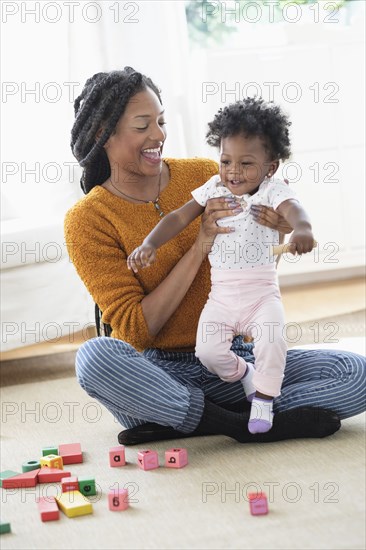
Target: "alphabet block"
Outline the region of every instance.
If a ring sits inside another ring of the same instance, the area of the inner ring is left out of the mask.
[[[48,483],[59,482],[64,478],[68,476],[71,476],[71,473],[64,470],[53,468],[43,467],[45,468],[41,468],[38,474],[38,483]]]
[[[79,477],[78,480],[79,487],[79,491],[85,496],[92,496],[96,495],[96,485],[95,480],[94,478],[86,477]]]
[[[59,452],[57,447],[53,446],[48,446],[50,447],[46,447],[42,448],[42,456],[46,456],[50,454],[58,455],[59,457]]]
[[[150,450],[145,450],[143,451],[139,451],[137,457],[137,462],[139,467],[145,471],[155,469],[159,467],[158,454],[156,451]]]
[[[4,489],[18,488],[22,488],[35,487],[38,482],[38,474],[40,470],[38,469],[26,473],[20,474],[16,476],[7,478],[3,480],[2,485]]]
[[[40,462],[36,460],[32,460],[22,464],[22,472],[24,473],[37,469],[41,469]]]
[[[63,464],[74,464],[83,462],[83,456],[80,443],[74,443],[70,444],[65,444],[59,445],[59,454],[63,460]]]
[[[182,468],[188,464],[188,459],[187,450],[183,448],[173,448],[165,451],[165,466],[172,468]]]
[[[59,510],[56,501],[54,497],[41,497],[37,499],[38,511],[39,509],[41,519],[43,522],[57,520],[59,519]]]
[[[46,467],[52,468],[63,469],[63,460],[61,456],[57,455],[50,454],[40,459],[40,464],[41,468]]]
[[[114,511],[120,511],[125,510],[129,507],[128,496],[128,489],[119,489],[117,490],[111,490],[108,494],[109,510]]]
[[[252,515],[260,515],[267,514],[268,512],[268,506],[266,494],[262,492],[258,493],[249,493],[248,497],[249,499],[250,511]]]
[[[78,491],[67,491],[56,497],[58,505],[65,515],[69,518],[88,514],[93,513],[93,508],[91,503],[87,501],[85,497]]]
[[[19,472],[15,472],[10,470],[5,470],[7,471],[0,472],[0,484],[1,488],[3,485],[3,481],[6,479],[20,475]]]
[[[109,462],[111,467],[120,467],[125,466],[126,463],[125,458],[125,447],[122,445],[121,445],[110,448],[109,453]]]
[[[61,484],[62,492],[73,491],[79,491],[79,487],[78,478],[75,476],[70,476],[61,479]]]
[[[0,534],[3,534],[11,532],[11,527],[10,523],[2,522],[0,522]]]

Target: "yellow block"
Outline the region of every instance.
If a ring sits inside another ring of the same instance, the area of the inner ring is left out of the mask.
[[[88,501],[86,499],[82,493],[78,491],[69,491],[62,493],[59,497],[55,497],[59,507],[67,517],[74,517],[88,514],[93,513],[93,509],[92,504]]]
[[[45,456],[40,459],[40,463],[41,467],[48,467],[52,468],[63,469],[63,460],[61,456],[51,454]]]

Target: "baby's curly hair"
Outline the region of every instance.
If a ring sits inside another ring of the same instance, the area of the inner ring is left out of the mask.
[[[209,130],[206,136],[208,145],[219,147],[222,138],[241,134],[247,137],[258,137],[262,139],[265,148],[271,157],[271,160],[285,160],[289,158],[291,153],[289,134],[289,127],[291,123],[280,107],[272,102],[267,102],[260,98],[251,98],[249,97],[229,105],[224,108],[219,110],[212,121],[208,124]]]

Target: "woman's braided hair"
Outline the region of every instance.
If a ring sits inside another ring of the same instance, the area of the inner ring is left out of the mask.
[[[73,154],[83,169],[83,173],[80,182],[82,189],[86,195],[93,187],[102,183],[111,176],[111,170],[108,158],[104,148],[105,143],[114,132],[117,124],[124,112],[129,101],[135,94],[148,88],[153,90],[161,103],[160,91],[151,79],[129,67],[125,67],[123,71],[99,72],[87,80],[81,93],[76,99],[74,103],[75,121],[71,133],[71,147]],[[101,127],[103,132],[97,140],[96,135]]]

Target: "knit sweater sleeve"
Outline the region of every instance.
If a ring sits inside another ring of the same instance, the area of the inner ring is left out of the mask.
[[[127,267],[127,255],[120,245],[114,226],[108,224],[102,216],[95,215],[94,211],[83,208],[82,201],[67,212],[64,225],[67,250],[70,258],[87,289],[103,313],[102,320],[113,327],[113,336],[128,342],[137,349],[143,349],[152,345],[153,340],[149,333],[148,328],[142,310],[141,302],[145,295],[144,291],[137,279]]]

